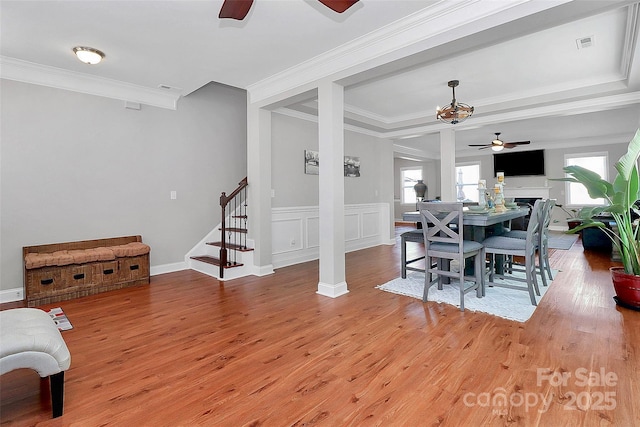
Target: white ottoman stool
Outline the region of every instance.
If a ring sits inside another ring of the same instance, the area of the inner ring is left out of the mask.
[[[64,372],[69,368],[71,360],[69,351],[63,339],[54,322],[46,312],[33,308],[19,308],[0,311],[0,376],[15,369],[28,368],[37,371],[41,378],[49,377],[50,383],[53,418],[63,415],[64,380]]]

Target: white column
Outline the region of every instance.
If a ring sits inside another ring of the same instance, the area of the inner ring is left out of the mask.
[[[394,173],[393,143],[391,140],[379,139],[380,149],[380,153],[379,180],[378,185],[380,193],[378,197],[376,193],[377,200],[388,204],[389,208],[389,223],[385,233],[382,237],[382,243],[391,245],[395,244],[395,233],[394,184],[395,180]]]
[[[343,87],[330,81],[320,83],[318,88],[319,156],[319,233],[320,237],[319,260],[319,273],[318,294],[331,297],[337,297],[348,292],[345,273],[345,241],[344,218],[344,143],[343,102],[344,92]]]
[[[440,131],[440,158],[441,166],[440,170],[441,174],[441,197],[442,201],[450,202],[454,202],[457,200],[455,174],[455,134],[454,129],[450,128],[445,130]]]
[[[248,238],[254,240],[255,246],[253,260],[253,273],[258,276],[273,273],[272,257],[271,190],[271,112],[260,108],[247,102],[247,151],[248,205],[247,209],[248,215]]]

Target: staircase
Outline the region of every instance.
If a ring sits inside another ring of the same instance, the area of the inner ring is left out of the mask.
[[[251,274],[250,269],[253,264],[253,243],[247,239],[247,188],[248,184],[246,176],[228,196],[223,192],[220,197],[221,215],[221,223],[187,254],[187,261],[190,268],[222,280],[241,277]]]

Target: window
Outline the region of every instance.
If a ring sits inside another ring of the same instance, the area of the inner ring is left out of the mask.
[[[599,174],[603,179],[607,180],[608,170],[607,172],[608,158],[606,153],[588,153],[586,154],[574,154],[565,156],[565,166],[576,165],[586,168]],[[605,199],[592,199],[584,186],[578,183],[572,183],[566,182],[566,204],[582,206],[591,205],[602,205],[606,204]]]
[[[422,168],[402,168],[401,171],[401,178],[402,188],[401,203],[406,204],[415,204],[417,201],[414,186],[418,181],[422,179]]]
[[[456,166],[456,192],[458,201],[469,201],[478,202],[479,200],[478,184],[480,179],[480,163],[466,163],[464,164],[460,164]]]

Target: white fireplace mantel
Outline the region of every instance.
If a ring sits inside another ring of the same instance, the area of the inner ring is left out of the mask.
[[[511,198],[537,198],[548,199],[550,194],[550,189],[553,187],[513,187],[505,186],[503,192],[504,190],[504,197]]]

